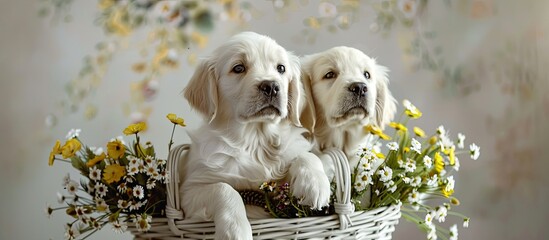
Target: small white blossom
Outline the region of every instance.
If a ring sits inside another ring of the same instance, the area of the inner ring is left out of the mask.
[[[57,202],[60,204],[62,204],[65,200],[66,199],[64,195],[63,195],[59,192],[57,192]]]
[[[459,149],[463,149],[464,147],[464,141],[466,137],[466,136],[461,133],[458,133],[458,137],[457,146]]]
[[[104,210],[106,211],[110,210],[109,209],[107,204],[105,200],[101,198],[98,198],[95,200],[97,209],[106,209]],[[97,210],[99,211],[101,210]]]
[[[388,189],[391,193],[393,193],[397,190],[397,186],[395,185],[392,186],[392,187]]]
[[[89,174],[89,178],[92,180],[98,181],[101,180],[101,169],[97,169],[97,167],[96,166],[92,166],[94,167],[90,168]]]
[[[156,182],[155,179],[149,178],[151,179],[148,179],[146,184],[146,188],[150,190],[151,189],[152,189],[156,186]]]
[[[410,194],[409,192],[408,198],[408,202],[413,204],[414,203],[418,203],[419,201],[419,194],[417,190],[417,189],[414,188]]]
[[[68,184],[67,183],[66,188],[69,194],[74,195],[75,195],[79,185],[78,184],[76,181],[70,180]]]
[[[361,191],[365,190],[366,186],[366,184],[364,182],[360,181],[356,181],[354,185],[354,187],[357,192],[361,192]]]
[[[457,156],[453,159],[455,159],[455,163],[454,166],[452,166],[454,170],[459,171],[460,167],[460,162]]]
[[[429,231],[427,237],[428,240],[437,240],[436,228],[437,227],[433,224],[429,226]]]
[[[140,169],[139,170],[139,165],[136,165],[130,164],[126,166],[127,175],[132,176],[138,173],[139,173]]]
[[[480,147],[478,146],[474,143],[470,145],[470,155],[473,160],[477,160],[480,154]]]
[[[141,199],[145,198],[144,197],[144,190],[142,186],[138,185],[133,188],[133,195],[138,198]]]
[[[147,215],[146,214],[144,218],[142,215],[138,215],[134,220],[137,228],[140,232],[144,232],[148,231],[151,227],[150,222],[151,224],[152,218],[152,217]]]
[[[391,142],[387,144],[387,146],[389,149],[390,150],[397,151],[399,148],[398,143],[394,142]]]
[[[124,222],[119,222],[118,220],[114,222],[112,222],[113,230],[115,232],[120,234],[125,232],[127,229],[127,224]]]
[[[434,174],[436,175],[434,175],[428,179],[427,184],[429,186],[433,187],[437,187],[438,185],[438,175]]]
[[[81,129],[72,129],[67,133],[66,138],[67,140],[70,139],[77,137],[78,137],[81,131]]]
[[[107,195],[106,194],[108,191],[108,189],[106,185],[100,182],[95,185],[96,195],[97,198],[102,198]]]
[[[412,138],[411,142],[411,146],[410,150],[417,152],[419,154],[421,154],[421,143],[414,138]]]
[[[445,189],[445,191],[450,192],[454,190],[455,182],[454,177],[452,176],[448,176],[446,180],[447,182]]]
[[[470,220],[470,218],[465,218],[463,222],[463,226],[464,228],[468,228]]]
[[[379,196],[380,192],[377,188],[374,192],[377,196]]]
[[[448,209],[444,206],[439,206],[436,211],[436,216],[439,222],[441,223],[445,221],[445,217],[447,216],[447,211]]]
[[[410,186],[415,187],[420,187],[422,182],[422,180],[420,176],[416,176],[416,178],[415,176],[411,182],[410,181]]]
[[[121,193],[125,193],[127,189],[127,184],[126,182],[122,182],[117,186],[117,190]]]
[[[74,209],[75,212],[77,217],[82,220],[84,219],[88,219],[87,214],[86,216],[84,207],[80,206],[76,206]]]
[[[370,171],[372,169],[372,165],[371,165],[370,161],[369,161],[365,159],[361,159],[359,163],[359,171]]]
[[[409,184],[411,183],[412,179],[408,177],[403,177],[402,179],[404,183]]]
[[[425,223],[428,227],[429,226],[433,225],[433,217],[434,213],[432,212],[428,212],[426,215],[424,221],[425,219]]]
[[[436,129],[438,135],[441,136],[446,134],[446,131],[443,125],[440,125],[437,129],[437,131]]]
[[[80,234],[80,231],[76,223],[71,225],[73,226],[65,225],[66,232],[65,230],[65,239],[70,240],[76,239]]]
[[[392,179],[392,169],[387,166],[386,166],[382,169],[378,170],[378,174],[380,175],[380,181],[385,182],[386,182]]]
[[[432,167],[433,162],[431,158],[430,157],[426,155],[425,157],[424,155],[423,162],[426,168],[428,168],[428,169]]]
[[[384,184],[385,187],[388,188],[389,188],[395,185],[395,182],[393,180],[389,180],[391,181],[388,181],[385,183]]]
[[[125,200],[120,199],[119,201],[118,199],[118,205],[117,203],[118,208],[123,209],[125,209],[129,207],[129,202]]]
[[[458,240],[458,229],[456,224],[453,225],[449,228],[450,232],[450,236],[449,240]]]
[[[405,172],[414,172],[416,169],[416,165],[414,160],[412,159],[407,159],[406,163],[404,169],[405,167]]]

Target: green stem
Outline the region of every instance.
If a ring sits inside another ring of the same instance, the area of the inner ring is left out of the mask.
[[[169,144],[168,148],[168,152],[170,152],[171,148],[171,146],[172,146],[174,142],[173,141],[173,137],[176,125],[174,122],[174,126],[173,126],[171,135]]]

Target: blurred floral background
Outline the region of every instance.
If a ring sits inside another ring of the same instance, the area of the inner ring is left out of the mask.
[[[549,89],[549,2],[542,0],[515,1],[511,0],[331,0],[327,1],[287,0],[264,0],[254,1],[232,0],[201,1],[103,0],[98,1],[39,0],[35,1],[4,1],[0,10],[1,50],[0,61],[2,132],[0,179],[1,200],[0,239],[61,239],[67,216],[60,214],[47,217],[44,211],[48,203],[56,203],[56,193],[66,172],[77,175],[69,165],[52,168],[47,166],[47,156],[56,139],[62,139],[71,128],[82,128],[81,138],[87,142],[99,144],[119,135],[129,122],[146,121],[150,128],[141,136],[157,145],[168,145],[172,125],[164,119],[170,111],[185,118],[188,128],[194,129],[201,123],[198,114],[190,109],[181,94],[198,61],[236,32],[248,30],[271,36],[283,46],[299,55],[308,55],[340,44],[360,49],[390,69],[390,88],[397,99],[410,99],[426,116],[418,120],[421,128],[432,131],[442,122],[453,135],[462,132],[467,136],[466,142],[475,142],[483,149],[479,161],[461,159],[461,169],[456,175],[456,195],[462,203],[456,210],[472,218],[468,229],[460,229],[460,239],[543,239],[549,233],[545,226],[549,222],[548,189],[549,154],[544,150],[549,132],[549,95],[545,94]],[[425,239],[425,234],[403,219],[394,234],[394,239]],[[132,239],[130,234],[117,235],[105,228],[90,239]],[[180,131],[174,138],[176,144],[189,142],[185,133]]]

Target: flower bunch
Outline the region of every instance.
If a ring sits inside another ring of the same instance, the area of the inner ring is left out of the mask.
[[[133,224],[138,231],[148,231],[151,227],[152,217],[161,217],[165,215],[166,195],[166,184],[169,179],[169,173],[166,167],[166,160],[157,158],[154,146],[149,141],[142,145],[138,134],[148,128],[145,122],[130,125],[122,132],[126,135],[134,135],[136,140],[130,145],[126,144],[122,136],[112,139],[106,143],[106,151],[101,147],[93,147],[83,146],[79,137],[81,130],[71,130],[67,135],[67,141],[63,146],[57,141],[50,154],[48,163],[51,167],[56,161],[70,163],[84,177],[78,182],[68,174],[63,178],[62,185],[66,190],[66,194],[58,193],[58,203],[66,205],[58,208],[47,207],[46,212],[49,217],[56,210],[63,210],[74,219],[66,225],[65,239],[75,239],[84,233],[89,232],[83,240],[109,223],[115,232],[122,233],[127,229],[129,224]],[[172,136],[176,125],[184,126],[184,120],[169,113],[168,118],[174,125]]]
[[[334,212],[333,206],[327,207],[320,209],[313,209],[309,206],[302,204],[300,199],[292,195],[289,182],[279,184],[274,181],[269,182],[265,182],[259,187],[263,192],[264,196],[258,198],[265,200],[263,206],[273,217],[282,218],[295,218],[315,216],[323,216],[335,213]],[[244,201],[248,203],[250,201]]]
[[[427,136],[423,130],[415,126],[410,133],[407,126],[408,121],[422,116],[421,111],[408,101],[404,99],[403,104],[405,109],[400,118],[402,121],[392,122],[388,125],[395,130],[392,138],[375,126],[365,126],[365,132],[378,136],[374,141],[361,149],[358,153],[360,160],[353,172],[352,178],[353,186],[351,195],[357,209],[364,208],[368,209],[402,203],[402,216],[415,223],[422,229],[426,231],[428,239],[436,239],[440,236],[444,238],[457,239],[457,225],[453,225],[449,230],[441,228],[435,224],[435,219],[440,223],[444,222],[448,215],[458,216],[463,219],[463,226],[468,227],[469,218],[451,210],[452,206],[459,205],[459,200],[453,196],[456,182],[452,174],[460,169],[459,154],[468,154],[473,160],[477,160],[480,154],[480,148],[474,143],[470,144],[469,149],[465,149],[465,136],[459,133],[456,139],[451,138],[449,133],[443,126],[439,126],[433,135]],[[360,205],[366,193],[372,193],[368,206]],[[387,149],[386,155],[380,152],[384,142]],[[427,202],[437,202],[436,206],[430,206]]]

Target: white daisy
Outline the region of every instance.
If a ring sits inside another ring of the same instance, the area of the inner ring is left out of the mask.
[[[80,234],[80,231],[76,223],[71,225],[73,226],[65,225],[66,232],[65,230],[65,239],[70,240],[76,239]]]
[[[159,175],[160,177],[161,178],[157,180],[163,180],[165,184],[166,183],[169,183],[170,175],[170,173],[168,171],[164,170],[162,171],[161,171]]]
[[[443,125],[440,125],[437,129],[437,131],[436,129],[438,135],[441,136],[446,134],[446,131]]]
[[[420,187],[422,182],[422,180],[420,176],[416,176],[416,178],[415,176],[411,182],[410,181],[410,186],[415,187]]]
[[[425,223],[428,227],[429,226],[433,225],[433,218],[434,212],[428,212],[426,215],[424,221],[425,219]]]
[[[413,19],[416,15],[419,3],[418,0],[401,0],[396,4],[398,4],[398,8],[401,12],[405,18],[409,19]]]
[[[118,202],[117,207],[121,209],[125,209],[129,207],[129,202],[125,200],[120,199],[119,201],[118,199]]]
[[[413,204],[414,203],[418,203],[419,201],[419,194],[417,190],[417,189],[414,188],[410,194],[409,192],[408,198],[408,202]]]
[[[392,180],[385,182],[384,185],[386,188],[389,188],[395,185],[395,182]]]
[[[144,218],[143,215],[138,215],[134,220],[137,228],[140,232],[144,232],[148,231],[151,227],[150,222],[152,221],[152,217],[144,214]]]
[[[97,210],[101,212],[105,211],[108,211],[109,209],[107,204],[105,200],[101,198],[98,198],[95,200],[96,204],[96,209],[99,209]]]
[[[147,165],[155,163],[154,162],[154,158],[150,156],[146,156],[144,160],[143,159],[143,164]]]
[[[463,149],[464,147],[464,141],[466,137],[466,136],[461,133],[458,133],[458,137],[457,146],[459,149]]]
[[[71,139],[79,136],[79,135],[81,131],[81,129],[72,129],[67,133],[66,138],[67,139]]]
[[[413,180],[411,178],[407,177],[403,177],[402,179],[404,183],[409,184],[411,184],[409,183]]]
[[[146,184],[146,188],[150,190],[151,189],[153,189],[156,185],[156,181],[154,179],[150,178],[151,179],[148,179]]]
[[[127,157],[128,161],[128,166],[135,166],[137,167],[142,164],[142,160],[134,156],[131,156],[131,155]]]
[[[470,145],[470,155],[473,160],[477,160],[480,154],[480,147],[478,146],[474,143]]]
[[[365,190],[366,186],[367,185],[363,183],[365,182],[360,181],[356,181],[354,185],[354,187],[357,192],[361,192],[361,191]]]
[[[144,190],[142,186],[138,185],[133,188],[133,196],[134,196],[140,199],[143,199],[144,195]]]
[[[455,169],[453,170],[459,171],[460,167],[460,162],[457,156],[455,158],[455,162],[454,166],[451,166]]]
[[[92,180],[98,181],[101,180],[101,169],[97,169],[97,167],[96,166],[92,166],[94,167],[90,168],[89,174],[89,178]]]
[[[449,240],[457,240],[458,238],[458,229],[456,224],[453,225],[449,228],[450,232],[450,236]]]
[[[400,148],[399,147],[398,143],[394,142],[391,142],[386,145],[389,149],[390,150],[396,151]]]
[[[127,171],[127,175],[132,176],[138,173],[139,173],[140,169],[139,170],[139,165],[136,165],[130,164],[126,166]]]
[[[407,172],[414,172],[416,169],[416,165],[414,160],[409,158],[408,158],[406,162],[404,168],[406,173]]]
[[[380,181],[385,182],[386,182],[392,179],[392,169],[387,166],[386,166],[382,169],[378,170],[378,174],[380,175]]]
[[[66,188],[69,194],[74,195],[75,195],[79,185],[78,184],[76,181],[70,180],[68,184],[67,183]]]
[[[102,198],[107,195],[106,194],[108,191],[108,189],[106,185],[100,182],[95,185],[96,195],[97,198]]]
[[[74,210],[76,214],[77,217],[82,220],[83,219],[88,219],[88,218],[85,212],[86,211],[83,206],[76,206]]]
[[[151,162],[152,163],[148,163],[145,168],[145,173],[149,176],[154,177],[158,176],[158,174],[157,167],[155,163]]]
[[[434,175],[428,179],[427,184],[429,186],[433,187],[437,187],[438,185],[438,175],[434,174],[436,175]]]
[[[124,222],[119,222],[118,220],[113,222],[112,223],[113,228],[112,226],[114,232],[119,234],[124,233],[127,229],[127,224]]]
[[[411,146],[410,150],[417,152],[419,154],[421,154],[421,143],[414,138],[412,138],[411,142]]]
[[[445,221],[445,217],[447,216],[447,211],[448,209],[444,206],[438,206],[436,212],[436,216],[439,222],[441,223]]]
[[[423,164],[424,164],[427,169],[428,167],[428,169],[432,167],[433,162],[431,158],[430,157],[426,155],[427,156],[424,156],[423,160]]]

